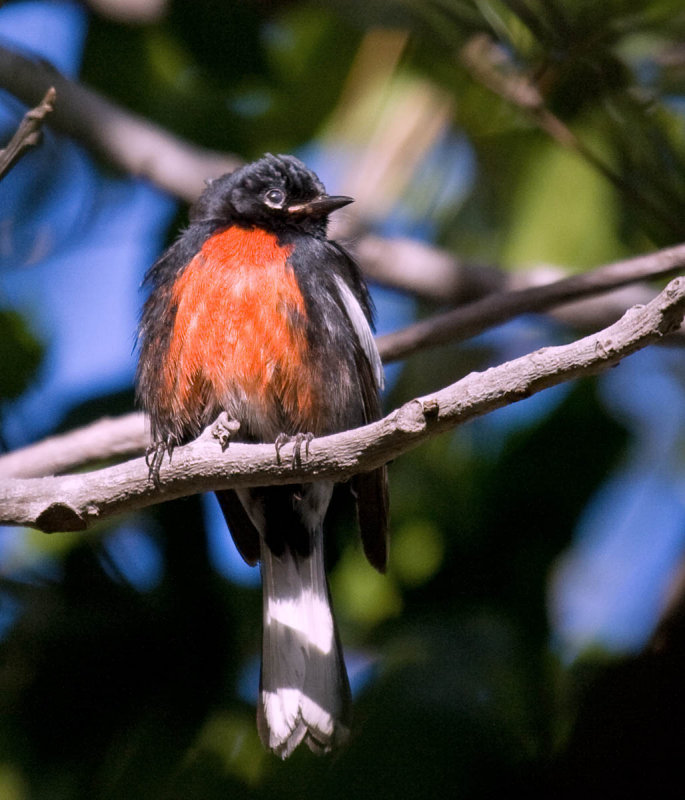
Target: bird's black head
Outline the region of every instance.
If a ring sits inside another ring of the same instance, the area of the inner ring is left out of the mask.
[[[210,182],[208,186],[191,210],[191,222],[210,223],[214,226],[237,224],[249,227],[258,226],[278,233],[290,229],[321,236],[325,236],[328,215],[333,211],[352,202],[352,198],[340,196],[328,196],[319,178],[298,159],[292,156],[266,154],[263,158]]]

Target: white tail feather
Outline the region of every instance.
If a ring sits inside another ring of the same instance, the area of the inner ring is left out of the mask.
[[[258,729],[264,744],[284,759],[303,741],[313,750],[325,752],[342,743],[349,735],[349,686],[331,608],[323,558],[323,533],[320,528],[311,537],[311,552],[306,556],[294,554],[287,547],[281,555],[276,555],[262,543],[261,564],[263,587],[264,624]]]

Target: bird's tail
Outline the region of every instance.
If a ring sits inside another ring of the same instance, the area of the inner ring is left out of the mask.
[[[311,547],[306,556],[294,552],[287,545],[278,556],[262,540],[261,547],[261,567],[263,587],[263,637],[260,694],[257,717],[258,730],[263,744],[285,760],[303,740],[314,752],[327,752],[344,742],[349,735],[350,715],[350,691],[338,634],[331,607],[323,555],[323,533],[320,528],[310,537]]]

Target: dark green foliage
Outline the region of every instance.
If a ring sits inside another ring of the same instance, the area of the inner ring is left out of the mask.
[[[230,3],[206,0],[190,3],[178,0],[165,21],[146,27],[131,27],[94,17],[84,60],[83,79],[124,104],[200,144],[254,158],[267,151],[288,152],[311,138],[335,105],[362,32],[341,22],[340,18],[325,8],[304,10],[297,4],[271,8],[258,2]]]
[[[0,401],[15,399],[25,391],[36,374],[42,358],[42,346],[31,331],[25,320],[16,312],[6,309],[0,311],[0,380]]]

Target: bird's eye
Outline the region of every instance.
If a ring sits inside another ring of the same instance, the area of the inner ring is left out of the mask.
[[[270,189],[265,193],[264,198],[265,203],[270,206],[276,208],[280,208],[282,205],[285,198],[285,195],[283,191],[279,189]]]

